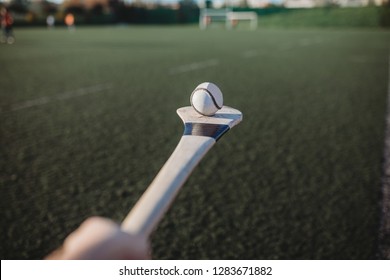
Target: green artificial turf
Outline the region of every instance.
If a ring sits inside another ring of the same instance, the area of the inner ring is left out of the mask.
[[[64,238],[90,215],[102,215],[120,222],[139,198],[175,147],[183,131],[182,123],[175,112],[177,108],[188,105],[191,92],[200,82],[211,81],[219,85],[224,95],[225,104],[240,109],[244,115],[243,122],[223,137],[206,156],[184,186],[171,208],[152,237],[153,257],[162,259],[377,259],[377,240],[380,216],[381,169],[389,72],[389,32],[363,29],[345,30],[329,29],[230,31],[217,27],[201,32],[196,26],[178,27],[123,27],[77,28],[74,33],[64,29],[15,29],[16,43],[12,45],[0,45],[0,198],[0,255],[2,259],[40,259],[60,245]],[[197,69],[180,72],[179,69],[188,69],[195,64]]]

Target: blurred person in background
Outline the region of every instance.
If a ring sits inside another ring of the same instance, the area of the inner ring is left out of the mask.
[[[46,19],[46,22],[49,29],[50,29],[54,28],[55,24],[55,17],[52,15],[48,15]]]
[[[65,23],[70,31],[73,31],[75,27],[75,19],[73,14],[72,13],[68,13],[65,17],[64,22],[65,20]]]
[[[1,42],[4,43],[13,44],[15,40],[13,34],[12,27],[13,23],[13,19],[11,15],[8,10],[4,7],[2,7],[0,11],[1,25],[2,31],[3,33],[1,38]]]

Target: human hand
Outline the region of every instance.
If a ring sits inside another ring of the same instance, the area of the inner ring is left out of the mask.
[[[91,217],[82,223],[79,228],[70,234],[65,240],[62,246],[47,256],[46,259],[68,260],[72,259],[75,260],[95,260],[99,259],[104,260],[135,259],[150,259],[149,251],[150,247],[148,240],[144,237],[131,235],[121,230],[120,226],[109,219],[100,217]]]

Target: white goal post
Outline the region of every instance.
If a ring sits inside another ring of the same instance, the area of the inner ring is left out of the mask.
[[[225,8],[227,9],[216,9],[206,8],[200,10],[199,23],[200,30],[201,29],[205,29],[213,22],[226,22],[227,14],[229,12],[231,12],[231,9]]]
[[[250,21],[250,29],[255,30],[258,24],[258,15],[254,12],[235,12],[228,8],[224,9],[202,9],[200,12],[199,21],[199,25],[200,29],[206,29],[211,23],[216,22],[220,22],[218,23],[224,22],[227,29],[231,29],[240,21]]]
[[[235,22],[237,22],[241,20],[249,21],[250,23],[250,28],[254,30],[255,29],[257,28],[258,22],[258,17],[256,13],[254,12],[229,12],[227,13],[226,24],[226,28],[228,29],[232,29],[234,26]]]

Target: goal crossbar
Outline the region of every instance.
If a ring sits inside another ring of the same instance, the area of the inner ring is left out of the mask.
[[[199,24],[200,29],[206,29],[209,24],[213,21],[221,22],[225,22],[226,29],[232,29],[234,25],[237,21],[250,21],[250,29],[256,29],[258,24],[258,15],[254,12],[235,12],[230,9],[204,9],[200,11]]]

